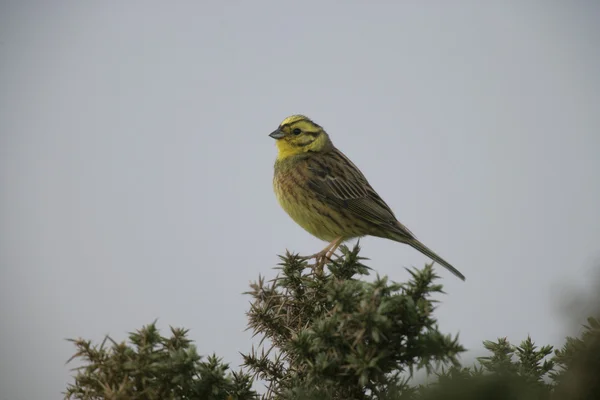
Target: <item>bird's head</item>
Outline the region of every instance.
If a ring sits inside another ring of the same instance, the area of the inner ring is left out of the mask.
[[[284,119],[276,130],[272,132],[269,136],[275,139],[278,150],[278,160],[308,152],[321,152],[330,149],[332,145],[328,135],[322,127],[307,117],[302,115],[293,115]]]

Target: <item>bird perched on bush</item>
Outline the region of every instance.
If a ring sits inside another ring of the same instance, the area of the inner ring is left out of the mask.
[[[342,242],[351,239],[366,236],[373,236],[385,238],[409,245],[448,269],[463,281],[464,275],[422,243],[401,223],[397,220],[393,212],[372,187],[357,167],[339,150],[334,146],[329,136],[322,127],[304,115],[293,115],[283,120],[277,129],[268,136],[276,140],[278,152],[275,164],[273,185],[279,203],[295,222],[316,237],[330,243],[321,251],[305,258],[317,260],[315,266],[322,268]]]

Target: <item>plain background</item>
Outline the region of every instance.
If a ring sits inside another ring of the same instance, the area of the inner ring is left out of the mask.
[[[468,277],[463,283],[439,267],[446,293],[437,313],[442,331],[460,334],[461,342],[472,351],[463,357],[465,361],[482,352],[481,341],[504,336],[517,343],[530,334],[538,344],[563,344],[564,335],[574,333],[585,312],[571,305],[590,291],[600,257],[600,35],[598,2],[582,1],[419,2],[233,1],[24,2],[0,2],[0,400],[58,399],[70,380],[67,360],[75,349],[63,339],[80,336],[98,341],[107,333],[118,339],[157,318],[165,334],[169,325],[187,327],[201,354],[217,353],[236,368],[253,341],[250,332],[244,332],[249,298],[241,294],[260,273],[273,278],[277,255],[288,249],[308,255],[324,246],[292,222],[276,203],[271,184],[275,147],[268,135],[288,114],[305,113],[327,129],[335,144],[357,164],[404,224]],[[408,278],[403,267],[422,266],[428,259],[408,247],[384,239],[365,238],[361,246],[377,273],[398,281]]]

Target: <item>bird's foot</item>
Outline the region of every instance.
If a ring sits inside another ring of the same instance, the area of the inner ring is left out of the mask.
[[[335,254],[334,253],[342,242],[342,238],[340,237],[332,241],[326,248],[319,252],[309,256],[300,257],[304,260],[308,260],[315,259],[315,264],[310,265],[310,266],[316,274],[321,275],[323,274],[323,270],[326,263],[332,261],[331,257]]]
[[[332,261],[331,260],[328,253],[330,249],[327,248],[319,252],[308,256],[301,256],[300,258],[304,260],[315,260],[314,264],[309,264],[309,268],[310,266],[316,274],[322,275],[324,266],[328,261]]]
[[[304,256],[300,259],[306,260],[310,260],[314,259],[315,263],[311,266],[313,270],[319,275],[323,275],[323,268],[327,262],[331,261],[331,257],[343,241],[343,237],[338,237],[328,244],[324,249],[319,252],[309,256]]]

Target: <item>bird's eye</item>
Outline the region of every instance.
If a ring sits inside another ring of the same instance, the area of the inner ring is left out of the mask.
[[[296,128],[295,129],[294,128],[292,132],[294,135],[298,135],[302,132],[300,128]]]

